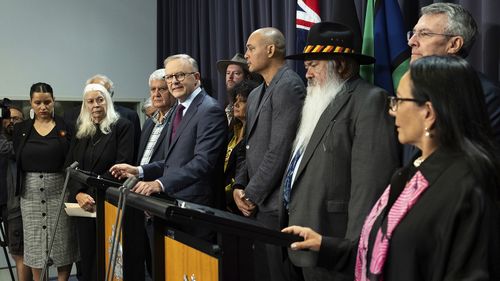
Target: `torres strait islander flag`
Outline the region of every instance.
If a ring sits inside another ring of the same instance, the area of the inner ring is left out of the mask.
[[[361,66],[361,76],[365,79],[386,90],[393,95],[403,74],[408,70],[409,66],[410,52],[406,38],[406,30],[399,5],[397,0],[367,0],[366,13],[364,26],[362,54],[369,55],[375,57],[376,61],[374,65]]]

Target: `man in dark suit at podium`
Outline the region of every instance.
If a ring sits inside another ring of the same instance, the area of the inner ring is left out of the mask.
[[[116,164],[110,170],[115,177],[122,178],[132,176],[138,176],[144,180],[140,182],[134,187],[133,191],[146,195],[163,192],[173,197],[191,202],[214,207],[218,200],[224,200],[224,190],[219,181],[222,177],[227,131],[227,123],[224,111],[215,99],[211,97],[201,88],[200,77],[197,62],[189,56],[184,54],[169,56],[165,61],[165,78],[170,92],[178,101],[166,135],[165,152],[163,160],[135,167],[127,164]]]

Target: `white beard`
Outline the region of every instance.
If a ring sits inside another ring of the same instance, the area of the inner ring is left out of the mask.
[[[330,77],[325,86],[321,86],[311,80],[308,81],[307,94],[302,111],[300,125],[294,143],[294,151],[301,146],[306,147],[319,120],[324,111],[342,89],[344,85],[343,81],[336,77]]]

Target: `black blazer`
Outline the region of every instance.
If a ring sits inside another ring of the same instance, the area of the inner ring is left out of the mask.
[[[494,138],[497,144],[500,145],[500,86],[498,83],[488,79],[483,73],[477,72],[480,81],[482,86],[485,100],[486,107],[490,121]]]
[[[29,119],[15,125],[14,128],[13,138],[14,148],[16,155],[16,166],[17,170],[16,175],[16,195],[19,195],[21,190],[22,184],[22,172],[21,154],[23,150],[27,140],[31,133],[33,128],[34,123],[34,119]],[[63,119],[58,116],[54,117],[56,124],[55,129],[60,138],[59,138],[61,146],[60,147],[67,153],[68,149],[69,151],[71,137],[68,126]]]
[[[92,163],[84,163],[84,158],[88,151],[90,145],[90,138],[77,139],[75,136],[71,144],[70,151],[66,160],[66,167],[77,160],[80,164],[79,168],[101,175],[110,179],[114,179],[108,171],[111,166],[118,163],[124,163],[133,164],[133,137],[134,131],[132,125],[128,120],[120,118],[112,127],[110,133],[103,136],[101,140],[95,147],[94,154],[99,156],[93,159]],[[94,196],[94,190],[86,186],[73,182],[69,185],[71,190],[70,197],[73,202],[78,192],[84,192]]]

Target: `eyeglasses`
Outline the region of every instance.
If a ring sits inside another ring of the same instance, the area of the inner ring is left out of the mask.
[[[186,75],[190,75],[195,73],[197,72],[191,72],[187,73],[181,72],[180,72],[173,74],[164,76],[164,79],[169,83],[173,82],[174,76],[177,81],[182,82],[186,77]]]
[[[15,117],[10,117],[10,121],[15,123],[18,122],[23,121],[23,118],[21,117],[13,116]]]
[[[441,36],[452,37],[457,35],[442,33],[436,33],[428,31],[421,31],[423,30],[417,31],[413,31],[413,30],[407,32],[407,38],[408,42],[413,36],[416,36],[418,40],[419,39],[424,39],[429,38],[433,36]]]
[[[414,102],[420,105],[421,103],[422,105],[425,101],[420,100],[416,99],[408,98],[399,98],[395,96],[390,96],[388,97],[387,98],[389,107],[391,111],[396,112],[398,108],[399,103],[405,101],[409,101]]]

